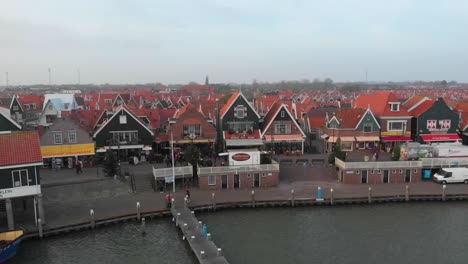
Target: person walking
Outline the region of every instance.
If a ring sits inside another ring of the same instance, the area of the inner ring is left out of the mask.
[[[83,173],[83,163],[80,159],[79,162],[79,173]]]
[[[190,203],[190,192],[187,188],[186,190],[186,195],[187,203]]]
[[[166,196],[167,208],[170,209],[172,204],[172,197],[169,192]]]
[[[78,158],[75,163],[76,174],[79,174],[80,172],[80,164]]]

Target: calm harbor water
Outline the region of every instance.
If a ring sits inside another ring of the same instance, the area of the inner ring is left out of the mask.
[[[199,218],[206,222],[216,244],[222,248],[227,259],[233,264],[248,263],[437,263],[468,263],[468,220],[468,202],[439,203],[425,203],[366,205],[355,205],[327,207],[278,208],[231,210],[199,214]],[[141,236],[138,224],[126,224],[98,229],[94,232],[88,231],[48,238],[41,241],[25,241],[20,249],[20,254],[10,263],[78,263],[196,263],[195,259],[175,228],[168,218],[147,221],[147,236]]]

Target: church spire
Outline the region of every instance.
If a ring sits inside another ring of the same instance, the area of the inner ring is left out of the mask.
[[[209,85],[209,79],[207,74],[205,81],[205,85]]]

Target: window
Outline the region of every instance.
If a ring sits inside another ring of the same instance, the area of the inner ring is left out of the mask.
[[[290,134],[291,132],[291,124],[287,124],[279,123],[280,124],[275,124],[275,134]]]
[[[27,170],[16,170],[12,171],[12,177],[13,187],[18,187],[27,186],[29,185],[29,181],[28,172]]]
[[[381,174],[381,170],[376,170],[375,173],[377,174]]]
[[[399,110],[400,104],[398,103],[391,103],[391,111],[394,112],[398,112]]]
[[[371,123],[368,123],[364,124],[364,131],[365,133],[369,133],[373,131],[373,125]]]
[[[62,139],[62,132],[58,131],[59,132],[53,132],[53,136],[54,144],[63,144]]]
[[[228,122],[228,128],[236,133],[240,133],[245,132],[249,130],[252,130],[253,132],[253,128],[254,122],[249,121],[245,122],[241,122],[238,121],[234,122]]]
[[[76,130],[71,130],[69,131],[68,132],[68,139],[69,143],[77,143],[76,134]]]
[[[109,132],[112,133],[112,137],[114,144],[119,144],[117,143],[124,144],[137,144],[138,142],[138,132],[136,131],[120,131],[116,132]]]
[[[353,173],[358,174],[360,174],[360,172],[361,171],[357,170]]]
[[[112,99],[106,99],[104,100],[105,104],[110,105],[112,104]]]
[[[192,135],[199,136],[201,135],[201,128],[200,124],[192,124],[190,125],[183,125],[183,135],[186,136]]]
[[[53,105],[51,104],[49,104],[48,107],[49,110],[53,110]]]
[[[25,106],[26,110],[30,110],[30,105],[29,104],[25,104]]]
[[[13,106],[13,111],[18,111],[18,106]]]
[[[403,173],[403,170],[401,169],[400,168],[399,173]]]
[[[418,171],[419,170],[415,169],[414,168],[413,173],[417,173]]]
[[[247,113],[246,109],[247,108],[242,105],[239,105],[234,108],[234,116],[237,118],[245,118]]]
[[[70,103],[64,103],[64,109],[67,110],[69,109],[70,105]]]
[[[285,117],[285,111],[283,109],[281,112],[281,117]]]
[[[127,116],[125,115],[120,115],[119,118],[119,123],[122,124],[127,124]]]
[[[216,177],[215,175],[212,175],[208,176],[208,185],[216,185]]]
[[[266,175],[267,174],[263,173],[262,172],[261,177],[266,177]]]
[[[341,145],[342,150],[345,151],[352,151],[353,147],[353,142],[342,142]]]
[[[34,102],[32,105],[32,109],[36,110],[34,109],[36,109],[36,104]]]
[[[406,126],[406,121],[388,121],[388,130],[391,131],[403,131],[404,127],[405,124]]]

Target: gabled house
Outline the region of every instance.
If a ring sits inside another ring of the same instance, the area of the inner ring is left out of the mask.
[[[152,146],[154,133],[133,113],[126,106],[121,106],[116,109],[114,114],[104,123],[97,129],[93,136],[96,145],[97,151],[104,151],[107,149],[111,149],[118,152],[119,157],[126,158],[131,155],[138,155],[144,147]]]
[[[41,134],[40,139],[42,156],[45,160],[44,164],[55,165],[50,162],[53,158],[59,158],[63,159],[63,165],[71,168],[75,163],[77,157],[82,160],[88,156],[94,156],[95,152],[95,147],[93,139],[89,132],[82,127],[79,123],[67,117],[63,117],[55,120],[55,122],[50,126],[45,128]]]
[[[19,123],[22,123],[23,121],[24,110],[17,96],[15,96],[11,99],[10,104],[10,115],[12,119]]]
[[[372,149],[378,146],[380,139],[380,127],[379,123],[370,109],[356,108],[352,108],[350,109],[340,109],[334,114],[326,116],[326,127],[322,136],[327,142],[327,151],[330,152],[334,144],[340,139],[342,151],[352,151],[356,149]]]
[[[39,204],[39,217],[44,220],[44,212],[42,203],[39,169],[43,166],[38,133],[35,131],[9,131],[0,133],[0,202],[4,202],[6,210],[9,230],[15,229],[15,221],[14,213],[16,205],[21,204],[23,211],[28,211],[28,215],[34,214],[37,222],[37,215],[32,211],[36,209],[31,204],[33,199],[35,204]]]
[[[21,125],[19,124],[10,117],[10,113],[9,109],[5,108],[0,106],[0,132],[3,131],[14,131],[21,130]]]
[[[410,108],[409,107],[409,112],[413,117],[411,129],[413,140],[421,143],[444,142],[452,142],[462,140],[458,134],[459,122],[459,114],[448,106],[442,98],[435,99],[424,98]]]
[[[187,144],[197,144],[202,154],[209,155],[214,149],[214,144],[217,136],[215,127],[212,124],[208,123],[204,115],[200,112],[198,110],[195,105],[189,103],[183,107],[184,111],[178,115],[174,124],[169,127],[168,131],[168,135],[172,135],[175,146],[179,146],[183,150]]]
[[[263,145],[260,128],[260,117],[241,92],[234,92],[224,106],[220,109],[220,118],[221,124],[220,128],[227,148],[239,148],[258,147]]]
[[[354,107],[365,108],[369,107],[379,122],[381,129],[381,141],[384,147],[389,153],[396,143],[411,141],[411,116],[408,112],[406,105],[402,105],[394,92],[377,92],[373,94],[362,94],[354,101]]]
[[[61,112],[53,102],[52,99],[48,99],[50,100],[45,101],[44,106],[38,120],[38,125],[43,126],[50,126],[56,120],[54,119],[60,118],[62,114]]]
[[[271,150],[278,154],[289,153],[297,153],[299,150],[301,155],[304,151],[304,141],[306,136],[297,122],[288,109],[287,105],[278,100],[272,106],[268,113],[265,115],[261,135],[268,150]]]

